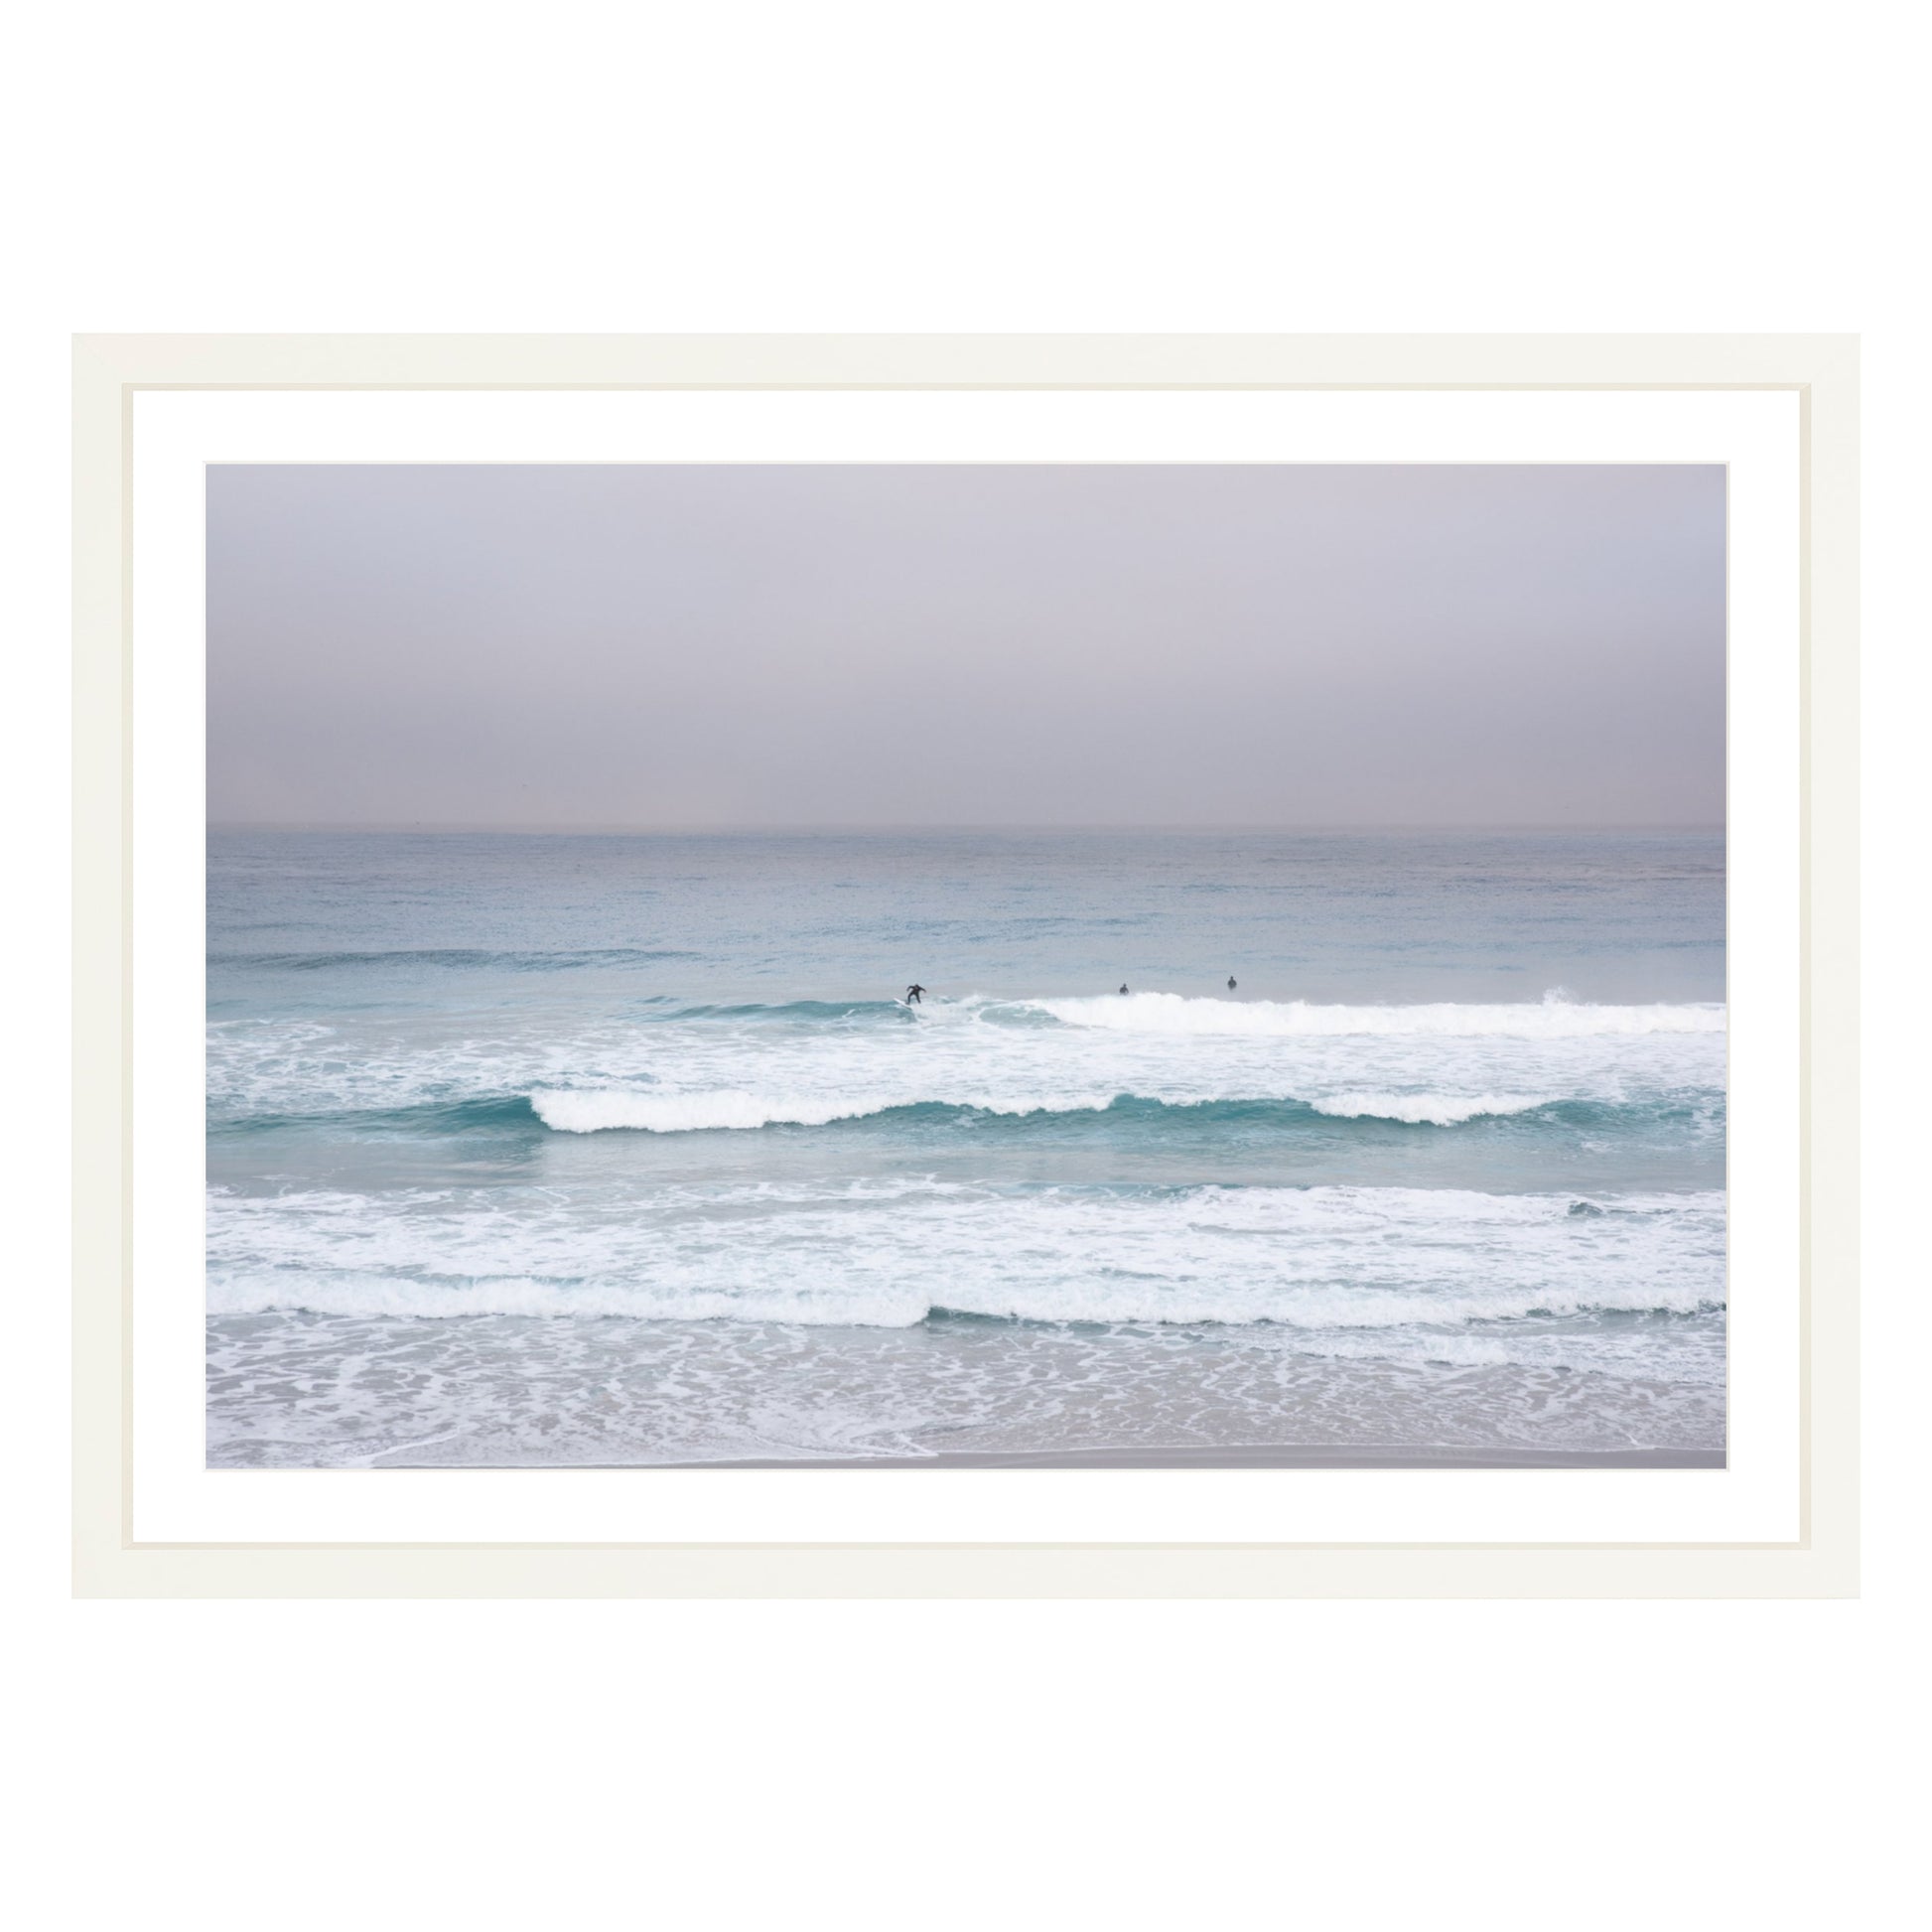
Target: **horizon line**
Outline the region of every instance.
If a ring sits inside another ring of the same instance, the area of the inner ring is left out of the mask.
[[[867,834],[901,836],[928,833],[1285,833],[1308,834],[1357,832],[1725,832],[1726,820],[1504,820],[1438,822],[1412,820],[1336,821],[1214,821],[1053,822],[918,821],[887,824],[857,821],[772,822],[768,821],[645,822],[512,822],[394,820],[209,820],[205,823],[208,832],[409,833],[432,835],[596,836],[670,836]]]

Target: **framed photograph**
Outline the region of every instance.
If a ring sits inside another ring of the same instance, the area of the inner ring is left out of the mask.
[[[1843,338],[84,338],[76,344],[76,1589],[85,1594],[1812,1595],[1856,1592],[1856,341]]]

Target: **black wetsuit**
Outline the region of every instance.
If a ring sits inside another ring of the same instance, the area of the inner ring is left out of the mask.
[[[907,1004],[922,1004],[921,995],[925,989],[920,985],[915,983],[908,986],[906,991],[905,1000]]]

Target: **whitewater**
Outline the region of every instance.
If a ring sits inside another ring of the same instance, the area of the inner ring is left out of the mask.
[[[558,838],[217,833],[208,877],[208,1454],[213,1463],[826,1461],[1234,1448],[1708,1455],[1723,1449],[1725,1312],[1723,839],[1715,834],[1373,835],[1195,834]],[[892,996],[915,977],[934,989],[916,1006]]]

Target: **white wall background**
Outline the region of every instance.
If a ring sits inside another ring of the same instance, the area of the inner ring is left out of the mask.
[[[1928,335],[1913,180],[1928,161],[1907,10],[1877,4],[1304,5],[613,5],[115,6],[40,7],[10,36],[6,349],[6,796],[13,927],[6,1355],[11,1728],[24,1846],[0,1887],[52,1889],[22,1922],[53,1926],[918,1925],[1872,1925],[1898,1922],[1924,1721],[1926,1260],[1922,1228],[1922,794],[1906,784],[1925,711]],[[63,961],[67,340],[71,330],[1860,330],[1866,333],[1869,1188],[1866,1598],[1856,1604],[955,1605],[71,1604],[66,1599]]]

